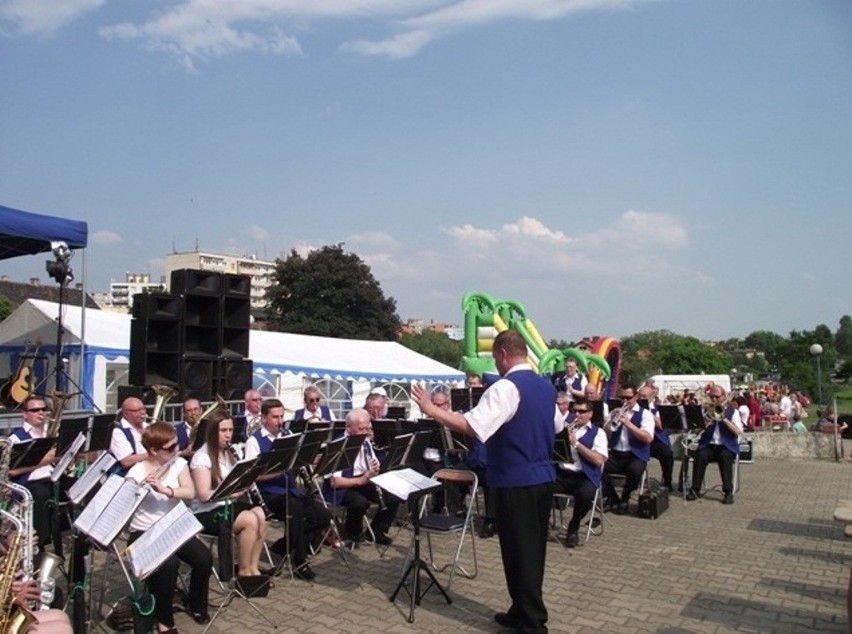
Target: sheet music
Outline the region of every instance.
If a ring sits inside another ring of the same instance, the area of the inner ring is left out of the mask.
[[[419,473],[412,469],[408,468],[397,470],[378,475],[371,478],[370,482],[379,486],[384,490],[403,500],[407,500],[410,494],[417,491],[426,490],[439,487],[440,483]]]
[[[82,500],[99,481],[102,474],[108,471],[116,463],[116,459],[108,452],[104,452],[69,489],[68,494],[69,498],[75,505],[79,504]]]
[[[83,510],[75,522],[77,528],[102,546],[108,546],[115,538],[128,521],[149,491],[133,482],[117,475],[111,475],[92,500]]]
[[[50,477],[52,482],[56,482],[62,475],[84,445],[86,441],[86,435],[81,431],[63,455],[59,462],[55,465]]]
[[[128,548],[125,552],[133,573],[138,579],[142,580],[156,570],[163,562],[186,542],[202,530],[202,526],[185,504],[178,503]]]

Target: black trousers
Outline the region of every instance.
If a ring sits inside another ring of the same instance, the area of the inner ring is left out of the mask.
[[[263,494],[267,506],[274,517],[286,522],[287,528],[288,547],[294,564],[300,564],[306,561],[309,545],[316,542],[330,522],[332,517],[331,512],[320,502],[310,495],[271,495]]]
[[[727,494],[733,493],[733,473],[735,458],[735,454],[722,445],[714,445],[712,444],[697,450],[693,470],[693,478],[692,487],[696,492],[700,492],[708,463],[712,461],[718,462],[721,479],[723,492]]]
[[[658,460],[661,467],[663,479],[663,484],[667,487],[672,486],[672,478],[674,462],[673,454],[670,446],[656,439],[651,442],[650,451],[651,457]]]
[[[376,485],[369,484],[346,489],[342,502],[346,509],[345,530],[349,539],[360,537],[363,529],[363,519],[371,504],[380,504],[379,496]],[[373,530],[386,534],[396,516],[398,507],[401,501],[396,497],[386,492],[382,493],[383,506],[377,512],[371,524]]]
[[[147,590],[155,599],[154,617],[163,626],[174,627],[173,602],[179,567],[181,561],[190,565],[191,571],[188,600],[189,610],[207,615],[208,609],[209,579],[212,568],[212,556],[209,549],[196,537],[189,540],[161,564],[161,566],[146,579]],[[141,536],[143,532],[132,532],[129,537],[128,544],[132,543]]]
[[[516,630],[527,632],[546,632],[547,613],[542,591],[548,533],[553,491],[553,482],[523,487],[495,488],[496,508],[499,541],[507,586],[512,603],[508,611],[508,616],[517,623]]]
[[[618,451],[610,451],[604,467],[603,484],[603,493],[607,498],[627,502],[632,492],[638,488],[647,464],[630,452]],[[610,474],[625,475],[625,484],[620,497],[617,494],[610,478]]]
[[[592,508],[597,489],[593,482],[582,472],[562,469],[558,469],[556,482],[553,492],[572,495],[574,499],[574,507],[572,516],[567,529],[568,533],[577,532],[583,518]]]

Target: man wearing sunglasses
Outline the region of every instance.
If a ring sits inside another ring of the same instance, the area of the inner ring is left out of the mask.
[[[579,545],[578,533],[581,520],[592,508],[596,491],[601,484],[603,466],[608,456],[608,442],[604,431],[591,423],[592,413],[592,403],[584,397],[576,397],[573,410],[575,419],[569,433],[570,451],[572,462],[559,464],[554,492],[571,495],[574,499],[574,510],[566,532],[565,545],[572,549]]]
[[[330,422],[335,420],[328,406],[321,404],[322,396],[319,390],[315,386],[310,386],[305,389],[303,397],[304,403],[304,408],[298,409],[294,414],[294,420],[304,420],[308,422]]]
[[[27,488],[33,494],[33,527],[38,537],[38,542],[41,549],[50,542],[50,528],[49,501],[52,497],[53,489],[50,477],[56,457],[53,447],[36,466],[9,470],[9,477],[15,482]],[[42,397],[32,396],[24,401],[22,409],[23,417],[23,425],[12,431],[9,440],[12,444],[45,437],[49,409]]]
[[[638,405],[638,393],[631,387],[624,387],[621,393],[622,409],[616,414],[615,429],[611,434],[609,445],[610,452],[604,471],[603,492],[618,515],[628,513],[630,495],[639,485],[647,464],[650,459],[650,444],[653,440],[654,420],[650,411]],[[616,492],[609,475],[625,475],[625,484],[620,496]]]

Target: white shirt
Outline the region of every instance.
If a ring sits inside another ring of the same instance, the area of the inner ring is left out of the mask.
[[[208,450],[206,443],[197,450],[190,461],[190,469],[212,469],[212,462]],[[192,502],[191,507],[194,514],[203,513],[220,507],[224,505],[224,501],[214,502],[202,502],[196,497]],[[220,473],[222,480],[233,470],[234,466],[220,451],[218,461]]]
[[[741,405],[738,409],[741,421],[744,425],[747,420],[748,422],[750,415],[750,411],[747,405]]]
[[[575,428],[575,432],[578,443],[587,433],[596,433],[591,450],[601,455],[606,459],[608,457],[608,442],[605,432],[597,433],[600,429],[593,424],[589,423],[580,428]],[[570,450],[573,463],[559,463],[559,467],[564,470],[577,472],[582,471],[578,449],[572,446]]]
[[[146,531],[158,520],[169,512],[178,504],[184,503],[181,501],[167,496],[152,489],[145,497],[131,519],[129,527],[131,531]],[[178,456],[165,473],[160,479],[164,486],[174,489],[179,487],[179,474],[187,465],[186,460]],[[142,461],[132,466],[128,472],[126,477],[133,480],[138,484],[142,484],[147,476],[146,465]]]
[[[244,446],[244,459],[253,459],[257,457],[261,454],[259,443],[253,434],[252,436],[248,438]],[[285,434],[280,434],[276,436],[272,434],[264,427],[260,429],[262,436],[271,440],[283,437]]]
[[[778,405],[779,407],[779,413],[785,416],[789,419],[792,413],[792,400],[787,396],[785,395],[780,398]]]
[[[642,411],[642,416],[639,427],[644,431],[650,435],[651,439],[653,439],[655,427],[654,415],[648,409],[642,408],[637,403],[630,412],[631,416],[640,408]],[[632,451],[628,439],[630,432],[624,425],[621,425],[619,435],[617,441],[613,446],[613,450],[618,451],[627,452]]]
[[[739,413],[735,407],[732,413],[731,421],[742,433],[743,429],[743,424]],[[720,423],[715,426],[713,435],[711,440],[711,444],[718,445],[722,444],[720,429],[721,424],[725,423]]]
[[[123,417],[120,423],[121,428],[130,430],[135,442],[135,452],[133,447],[122,430],[117,428],[113,429],[110,447],[110,453],[119,461],[133,454],[145,454],[147,453],[142,444],[142,434],[125,419]],[[143,431],[149,424],[147,421],[143,423]]]
[[[29,473],[28,481],[34,481],[49,478],[53,470],[53,465],[45,465],[35,469]],[[45,428],[37,429],[24,420],[22,427],[24,431],[30,435],[33,439],[45,437]],[[15,434],[9,435],[9,442],[14,444],[25,442]]]
[[[483,443],[516,414],[520,401],[520,394],[514,383],[502,377],[489,387],[483,394],[477,406],[463,415],[479,439]],[[554,399],[553,407],[554,411],[554,435],[564,428],[564,417],[559,410]],[[527,362],[512,367],[506,374],[508,375],[517,371],[531,371]]]

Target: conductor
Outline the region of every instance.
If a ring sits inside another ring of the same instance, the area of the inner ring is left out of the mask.
[[[551,383],[534,372],[527,363],[527,348],[521,334],[508,329],[495,338],[492,352],[501,378],[487,389],[476,407],[462,415],[432,405],[428,392],[419,385],[413,385],[412,396],[424,414],[452,430],[476,437],[486,443],[489,459],[488,473],[489,485],[495,488],[497,529],[508,590],[512,604],[507,612],[496,613],[495,620],[498,624],[522,632],[547,632],[547,612],[542,593],[549,519],[555,471],[551,460],[555,433],[563,428],[563,418],[556,406],[556,391]]]

